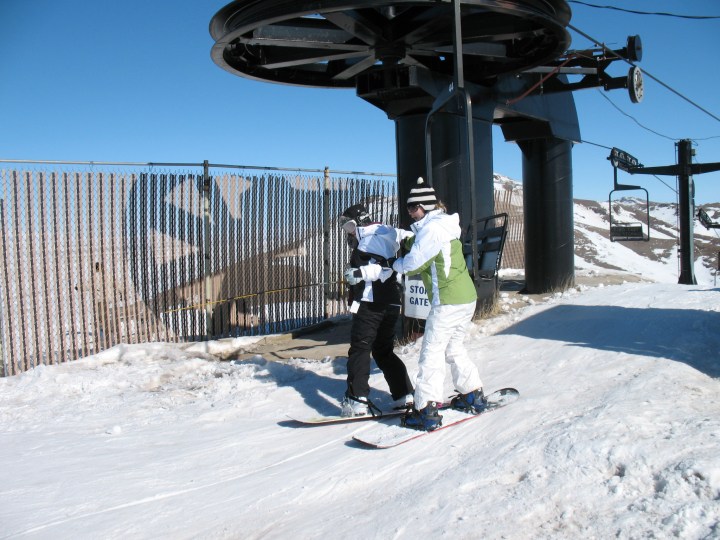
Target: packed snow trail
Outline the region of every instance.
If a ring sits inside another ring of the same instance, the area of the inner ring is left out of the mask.
[[[38,368],[20,376],[0,380],[0,538],[280,538],[303,531],[322,536],[490,538],[667,537],[712,538],[720,528],[720,383],[717,378],[720,343],[720,290],[671,284],[627,284],[623,286],[576,290],[478,324],[469,333],[468,346],[488,387],[517,386],[523,397],[500,413],[385,451],[364,449],[350,439],[363,425],[345,424],[306,428],[284,420],[285,415],[329,414],[344,390],[344,360],[269,362],[258,358],[235,365],[170,344],[123,346],[77,362]],[[397,349],[414,374],[419,342]],[[381,373],[373,371],[370,382],[378,395],[386,391]]]

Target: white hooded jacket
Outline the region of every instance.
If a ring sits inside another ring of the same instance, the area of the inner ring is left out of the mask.
[[[392,267],[396,272],[410,275],[420,273],[432,304],[463,304],[476,301],[477,295],[474,285],[468,273],[460,239],[462,231],[459,222],[459,214],[448,214],[438,209],[429,212],[420,220],[411,226],[416,236],[408,242],[411,246],[410,252],[403,258],[397,259]]]

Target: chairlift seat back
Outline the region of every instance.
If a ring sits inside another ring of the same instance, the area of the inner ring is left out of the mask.
[[[508,216],[505,212],[476,220],[477,249],[478,263],[478,277],[482,280],[491,280],[495,278],[501,263],[502,253],[507,232],[507,224]],[[463,251],[468,269],[472,277],[474,270],[472,258],[472,224],[467,227],[463,247]]]
[[[610,232],[611,241],[642,241],[647,240],[643,230],[642,224],[638,222],[634,223],[617,223],[611,225]]]

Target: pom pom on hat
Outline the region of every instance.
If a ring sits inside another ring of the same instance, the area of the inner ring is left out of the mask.
[[[420,205],[426,212],[435,209],[438,202],[436,196],[435,190],[430,186],[426,185],[422,177],[418,177],[416,187],[410,190],[409,196],[407,200],[407,206]]]

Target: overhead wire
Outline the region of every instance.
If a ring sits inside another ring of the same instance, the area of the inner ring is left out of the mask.
[[[670,86],[650,73],[643,69],[642,74],[648,77],[700,110],[712,118],[720,122],[720,118]],[[607,53],[615,57],[624,61],[631,66],[636,67],[635,63],[628,59],[623,57],[607,47],[598,40],[589,35],[578,28],[568,23],[568,27],[579,34],[602,48]]]
[[[608,150],[612,150],[613,148],[611,147],[589,141],[583,140],[578,141],[584,144],[587,144],[604,148]]]
[[[624,111],[619,107],[607,96],[601,91],[597,90],[600,95],[605,99],[620,113],[634,121],[640,127],[661,137],[674,141],[680,140],[675,138],[665,135],[646,126],[641,123],[634,117],[628,113]]]
[[[720,19],[720,16],[688,15],[664,12],[650,12],[635,10],[608,5],[601,5],[593,4],[579,0],[568,0],[569,3],[575,3],[590,7],[596,8],[613,10],[640,15],[645,15],[664,16],[678,18],[697,20],[705,20]]]
[[[676,194],[677,197],[678,192],[677,188],[674,188],[657,175],[650,175],[663,184],[669,189]],[[610,150],[613,148],[597,143],[585,140],[580,140],[581,143],[596,146]]]

